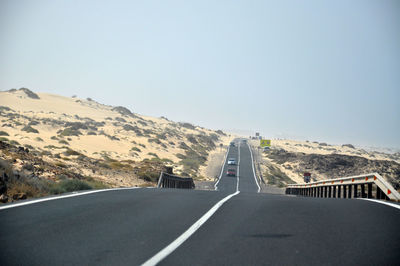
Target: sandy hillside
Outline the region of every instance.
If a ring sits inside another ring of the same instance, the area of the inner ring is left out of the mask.
[[[368,151],[355,147],[351,144],[337,145],[332,145],[324,143],[306,141],[284,140],[272,140],[270,151],[264,151],[257,149],[260,142],[253,140],[252,144],[259,156],[260,166],[266,179],[275,185],[283,186],[289,183],[303,183],[303,172],[311,172],[313,180],[320,180],[362,174],[373,172],[377,172],[393,184],[395,188],[400,187],[400,153],[392,153],[392,154],[374,151]]]
[[[220,157],[215,155],[221,145],[227,145],[232,137],[223,132],[210,130],[187,123],[177,123],[164,118],[157,118],[140,115],[120,106],[114,107],[101,104],[91,99],[81,99],[74,97],[66,97],[44,93],[36,93],[26,89],[19,89],[0,92],[0,118],[1,122],[0,137],[2,141],[17,147],[21,146],[30,150],[30,154],[37,154],[43,161],[64,166],[64,168],[83,176],[93,178],[114,186],[153,185],[162,166],[173,166],[176,174],[193,177],[197,179],[213,179],[213,176],[207,176],[207,165],[213,165]],[[40,176],[56,180],[56,170],[45,172]],[[24,162],[16,160],[13,165],[16,169],[21,168]],[[11,160],[3,151],[0,156],[4,160]]]

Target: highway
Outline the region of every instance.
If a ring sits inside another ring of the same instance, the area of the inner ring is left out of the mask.
[[[14,207],[0,207],[0,265],[142,265],[227,265],[398,265],[400,258],[400,209],[374,202],[353,199],[311,198],[258,193],[259,189],[253,170],[250,149],[246,143],[230,147],[226,158],[237,158],[237,177],[225,176],[226,164],[214,191],[143,188],[105,191],[81,195],[76,194],[63,198],[45,201]]]

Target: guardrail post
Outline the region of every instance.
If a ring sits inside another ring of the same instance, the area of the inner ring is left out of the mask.
[[[311,196],[316,197],[316,188],[315,187],[311,189],[313,189],[313,195]]]
[[[376,199],[380,199],[382,198],[381,194],[382,196],[382,191],[377,185],[376,187]]]
[[[341,198],[341,187],[339,184],[338,189],[338,198]]]
[[[327,198],[328,187],[326,185],[324,188],[324,197]]]
[[[354,184],[354,198],[357,198],[358,196],[358,185],[356,184]]]
[[[348,185],[348,197],[349,199],[352,198],[352,186],[350,185]]]
[[[368,193],[367,197],[370,198],[372,198],[372,183],[369,183],[367,184],[368,188]]]
[[[333,193],[332,197],[335,198],[336,198],[336,186],[333,186]]]
[[[347,196],[347,187],[345,184],[343,187],[343,198],[346,198]]]
[[[365,189],[365,185],[363,184],[359,185],[361,186],[361,198],[366,198]]]

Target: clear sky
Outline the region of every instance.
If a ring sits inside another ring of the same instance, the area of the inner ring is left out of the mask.
[[[165,117],[177,121],[185,121],[213,129],[237,129],[258,132],[267,137],[284,137],[361,145],[395,147],[400,148],[400,1],[375,0],[313,1],[188,1],[74,1],[40,0],[30,1],[0,0],[0,90],[27,87],[37,92],[48,92],[67,96],[90,97],[101,103],[125,106],[140,114]]]

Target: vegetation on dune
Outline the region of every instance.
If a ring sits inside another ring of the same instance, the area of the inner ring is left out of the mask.
[[[269,185],[275,185],[273,186],[283,187],[291,183],[296,183],[291,179],[277,167],[275,166],[269,165],[263,176],[263,177],[267,179]]]
[[[61,136],[78,136],[83,134],[77,129],[75,129],[73,128],[69,127],[62,130],[59,130],[57,133]]]
[[[40,132],[36,129],[35,129],[29,125],[28,125],[24,127],[20,130],[30,133],[38,133]]]

